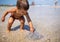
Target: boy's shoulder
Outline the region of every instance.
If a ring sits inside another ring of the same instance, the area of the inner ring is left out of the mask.
[[[18,10],[16,9],[18,8],[14,7],[10,9],[13,11]]]
[[[9,8],[9,9],[4,12],[6,12],[11,13],[9,12],[14,12],[18,9],[15,7],[11,8]]]
[[[18,9],[15,7],[11,8],[7,11],[16,11]]]

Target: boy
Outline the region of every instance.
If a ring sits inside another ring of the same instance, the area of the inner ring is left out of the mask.
[[[11,15],[8,21],[7,31],[10,32],[11,28],[12,25],[15,19],[19,20],[21,22],[20,29],[22,31],[23,31],[24,23],[25,23],[24,14],[26,17],[30,28],[30,32],[34,32],[34,30],[32,22],[28,14],[27,10],[29,9],[29,5],[27,0],[26,1],[20,0],[18,0],[17,3],[16,7],[9,10],[5,11],[4,15],[2,17],[2,22],[4,22],[5,18],[5,16],[9,13],[11,13]]]

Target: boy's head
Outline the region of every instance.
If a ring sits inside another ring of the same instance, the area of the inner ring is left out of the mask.
[[[27,10],[29,9],[29,4],[27,0],[17,0],[17,4],[16,5],[18,9],[20,9],[23,8]],[[25,3],[26,2],[26,3]],[[25,4],[25,5],[24,5]]]
[[[21,6],[20,7],[21,2],[26,2],[26,0],[17,0],[17,4],[16,5],[19,10]]]
[[[16,5],[19,10],[20,7],[20,0],[17,0],[17,4]]]

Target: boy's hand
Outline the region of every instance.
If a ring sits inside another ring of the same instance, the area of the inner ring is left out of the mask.
[[[5,17],[2,17],[1,21],[2,20],[3,23],[5,21]]]

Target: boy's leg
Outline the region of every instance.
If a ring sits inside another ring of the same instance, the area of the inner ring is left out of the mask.
[[[23,30],[25,21],[24,16],[21,16],[19,20],[21,24],[20,26],[20,30]]]
[[[7,30],[9,33],[11,29],[11,27],[15,19],[12,17],[10,17],[8,21]]]

